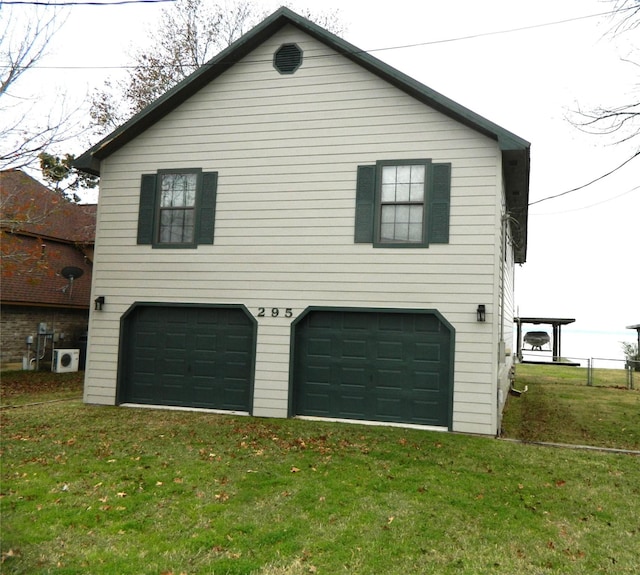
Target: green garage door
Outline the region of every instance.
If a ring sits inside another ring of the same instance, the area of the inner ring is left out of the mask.
[[[122,320],[122,350],[118,402],[217,409],[251,412],[251,405],[255,347],[255,322],[242,307],[201,307],[173,305],[135,305]]]
[[[312,310],[300,318],[294,327],[293,410],[295,415],[403,423],[451,427],[453,373],[453,329],[437,312],[344,310]]]

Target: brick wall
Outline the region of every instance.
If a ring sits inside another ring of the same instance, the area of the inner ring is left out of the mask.
[[[41,322],[47,323],[47,332],[64,333],[64,340],[60,340],[55,344],[56,348],[78,348],[82,347],[79,343],[80,337],[87,334],[89,310],[58,309],[54,308],[41,308],[25,306],[13,306],[3,305],[0,309],[0,360],[2,364],[9,363],[22,363],[22,358],[26,351],[26,337],[31,334],[34,338],[34,344],[31,351],[35,352],[38,326]],[[47,351],[46,356],[42,361],[51,362],[51,343],[50,339],[47,343]]]

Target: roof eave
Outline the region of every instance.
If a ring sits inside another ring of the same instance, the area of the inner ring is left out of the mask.
[[[218,76],[222,74],[278,30],[288,24],[295,26],[316,39],[328,45],[345,57],[432,108],[496,141],[502,152],[507,204],[512,223],[515,263],[526,262],[529,181],[530,143],[372,56],[283,6],[250,31],[109,135],[75,160],[74,165],[80,170],[99,176],[101,161],[143,132]]]
[[[526,263],[528,227],[529,180],[530,166],[530,149],[526,148],[521,150],[503,150],[502,155],[503,173],[508,216],[511,226],[515,263],[521,264]]]
[[[251,52],[254,48],[290,21],[293,12],[285,8],[281,8],[250,31],[154,101],[76,159],[73,165],[78,169],[96,176],[100,176],[100,161],[108,156],[143,132],[218,76],[230,68],[240,59]]]
[[[100,161],[140,134],[203,87],[232,66],[279,29],[288,24],[293,25],[331,47],[344,56],[422,102],[456,120],[498,141],[501,150],[528,150],[530,146],[528,142],[417,81],[290,10],[282,7],[246,34],[113,132],[77,158],[74,164],[77,169],[96,175],[100,175]]]

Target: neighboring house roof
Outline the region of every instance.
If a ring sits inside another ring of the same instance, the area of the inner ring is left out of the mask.
[[[91,265],[95,233],[96,205],[84,205],[74,204],[19,170],[0,171],[0,206],[2,210],[3,256],[1,302],[5,304],[49,306],[73,308],[89,308],[91,280]],[[71,280],[62,274],[66,267],[66,276],[73,267],[83,271]]]
[[[51,190],[27,174],[19,170],[7,170],[0,172],[0,198],[3,214],[2,218],[3,228],[11,227],[13,231],[75,243],[94,244],[97,204],[77,204],[63,198],[61,194]]]
[[[427,105],[496,141],[502,152],[508,210],[512,219],[516,246],[516,262],[523,263],[526,257],[529,181],[530,144],[525,140],[426,86],[290,10],[282,7],[238,40],[79,157],[73,164],[79,169],[97,176],[100,172],[100,162],[147,129],[224,72],[283,27],[289,25],[295,26],[362,67]]]

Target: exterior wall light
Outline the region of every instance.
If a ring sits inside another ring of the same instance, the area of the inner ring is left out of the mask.
[[[486,320],[486,306],[483,304],[479,304],[477,308],[477,321],[480,322],[485,322]]]
[[[105,303],[105,297],[103,296],[98,296],[94,301],[95,306],[95,310],[100,311],[102,311],[103,307]]]

